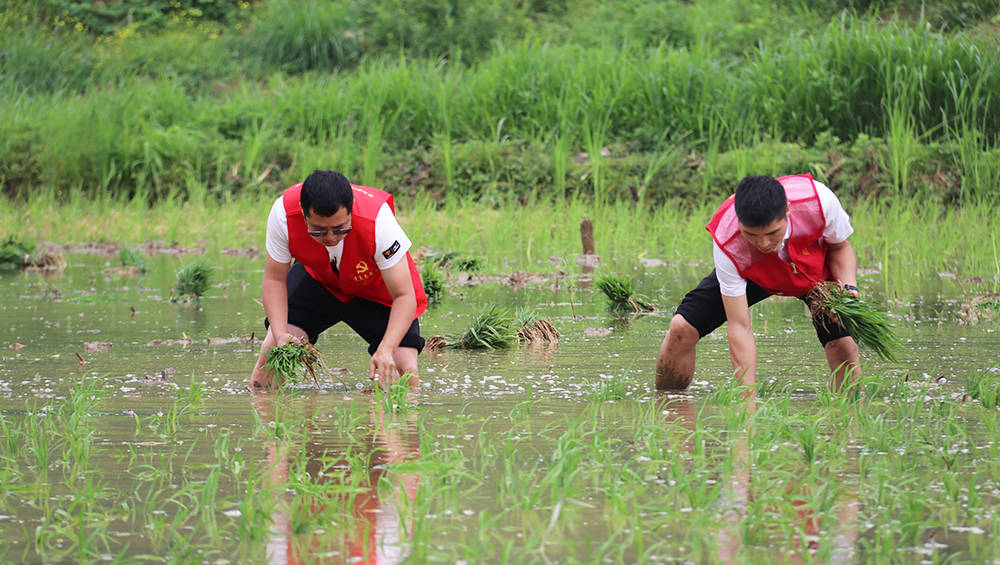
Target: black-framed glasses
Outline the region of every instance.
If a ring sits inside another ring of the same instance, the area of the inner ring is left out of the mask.
[[[346,227],[348,228],[338,229],[330,228],[319,231],[315,231],[307,230],[307,234],[313,237],[319,238],[326,236],[327,232],[335,236],[342,236],[347,235],[351,231],[352,227]]]

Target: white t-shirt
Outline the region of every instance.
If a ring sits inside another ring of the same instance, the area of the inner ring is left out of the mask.
[[[853,232],[849,217],[845,211],[836,195],[826,186],[818,181],[814,181],[818,196],[820,205],[826,221],[820,241],[825,241],[830,244],[844,242]],[[713,238],[713,256],[716,272],[720,285],[721,295],[726,296],[740,296],[746,294],[746,279],[740,276],[733,261],[726,255]],[[791,225],[789,224],[783,239],[777,251],[779,258],[787,262],[789,257],[786,243],[790,235]]]
[[[373,259],[380,270],[388,269],[400,261],[411,247],[411,243],[399,224],[388,204],[384,203],[379,210],[375,222],[375,234],[376,244]],[[270,210],[266,234],[266,251],[271,258],[280,263],[290,263],[292,259],[289,247],[287,217],[282,197],[278,197]],[[332,262],[336,265],[340,264],[344,246],[342,239],[337,245],[326,248]],[[382,253],[398,245],[397,249],[387,258]]]

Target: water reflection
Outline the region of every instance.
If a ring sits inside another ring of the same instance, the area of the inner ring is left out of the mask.
[[[754,434],[758,402],[755,394],[750,393],[724,408],[729,421],[743,423],[725,430],[727,454],[719,468],[723,470],[718,480],[723,485],[715,505],[721,512],[721,523],[715,539],[716,552],[712,563],[746,563],[749,556],[764,551],[781,562],[798,563],[820,561],[831,563],[853,563],[856,559],[855,545],[859,537],[859,500],[854,496],[841,492],[831,485],[831,481],[842,481],[829,469],[819,471],[804,464],[775,473],[775,468],[761,468],[760,473],[755,473],[756,461],[768,459],[757,455],[760,450],[771,450]],[[693,395],[659,392],[655,395],[657,406],[666,423],[686,430],[686,439],[677,446],[687,459],[707,457],[703,450],[699,455],[695,443],[705,439],[697,432],[713,425],[703,405],[700,410]],[[820,548],[821,539],[830,540],[829,547]]]
[[[305,412],[287,420],[302,428],[304,436],[296,439],[278,439],[285,433],[282,412],[287,406],[276,406],[274,394],[254,393],[251,400],[262,425],[276,431],[264,443],[269,484],[279,496],[266,549],[266,561],[273,564],[302,563],[328,560],[350,563],[391,564],[403,562],[408,556],[410,531],[400,519],[416,498],[419,478],[414,472],[394,472],[390,466],[419,458],[419,440],[415,414],[396,417],[386,413],[373,398],[367,407],[367,415],[352,429],[331,429],[329,410],[316,396],[305,398],[296,408]]]

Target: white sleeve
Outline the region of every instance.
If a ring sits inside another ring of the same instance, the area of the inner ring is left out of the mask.
[[[713,256],[717,278],[720,285],[720,293],[724,296],[736,297],[746,294],[746,279],[740,276],[733,261],[727,256],[713,239]]]
[[[375,252],[373,258],[380,270],[385,270],[397,264],[406,254],[411,247],[411,243],[399,224],[388,204],[382,205],[377,215],[375,223]]]
[[[854,231],[849,217],[838,198],[830,189],[816,180],[815,184],[825,218],[825,224],[823,232],[823,239],[828,243],[839,243],[845,241]]]
[[[285,211],[282,197],[278,197],[272,207],[268,217],[265,248],[267,253],[271,258],[280,263],[290,263],[292,259],[289,246],[289,240],[287,222],[287,216]]]

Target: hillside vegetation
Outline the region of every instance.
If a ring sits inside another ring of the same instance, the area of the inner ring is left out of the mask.
[[[810,171],[844,195],[930,199],[946,205],[995,201],[1000,178],[1000,61],[997,38],[1000,0],[963,2],[764,0],[617,2],[550,0],[425,0],[225,2],[221,0],[0,2],[0,187],[14,199],[43,190],[154,202],[166,198],[206,201],[284,188],[315,168],[340,169],[355,182],[384,187],[401,195],[427,194],[491,204],[513,198],[578,196],[653,203],[714,199],[729,192],[742,175]]]

